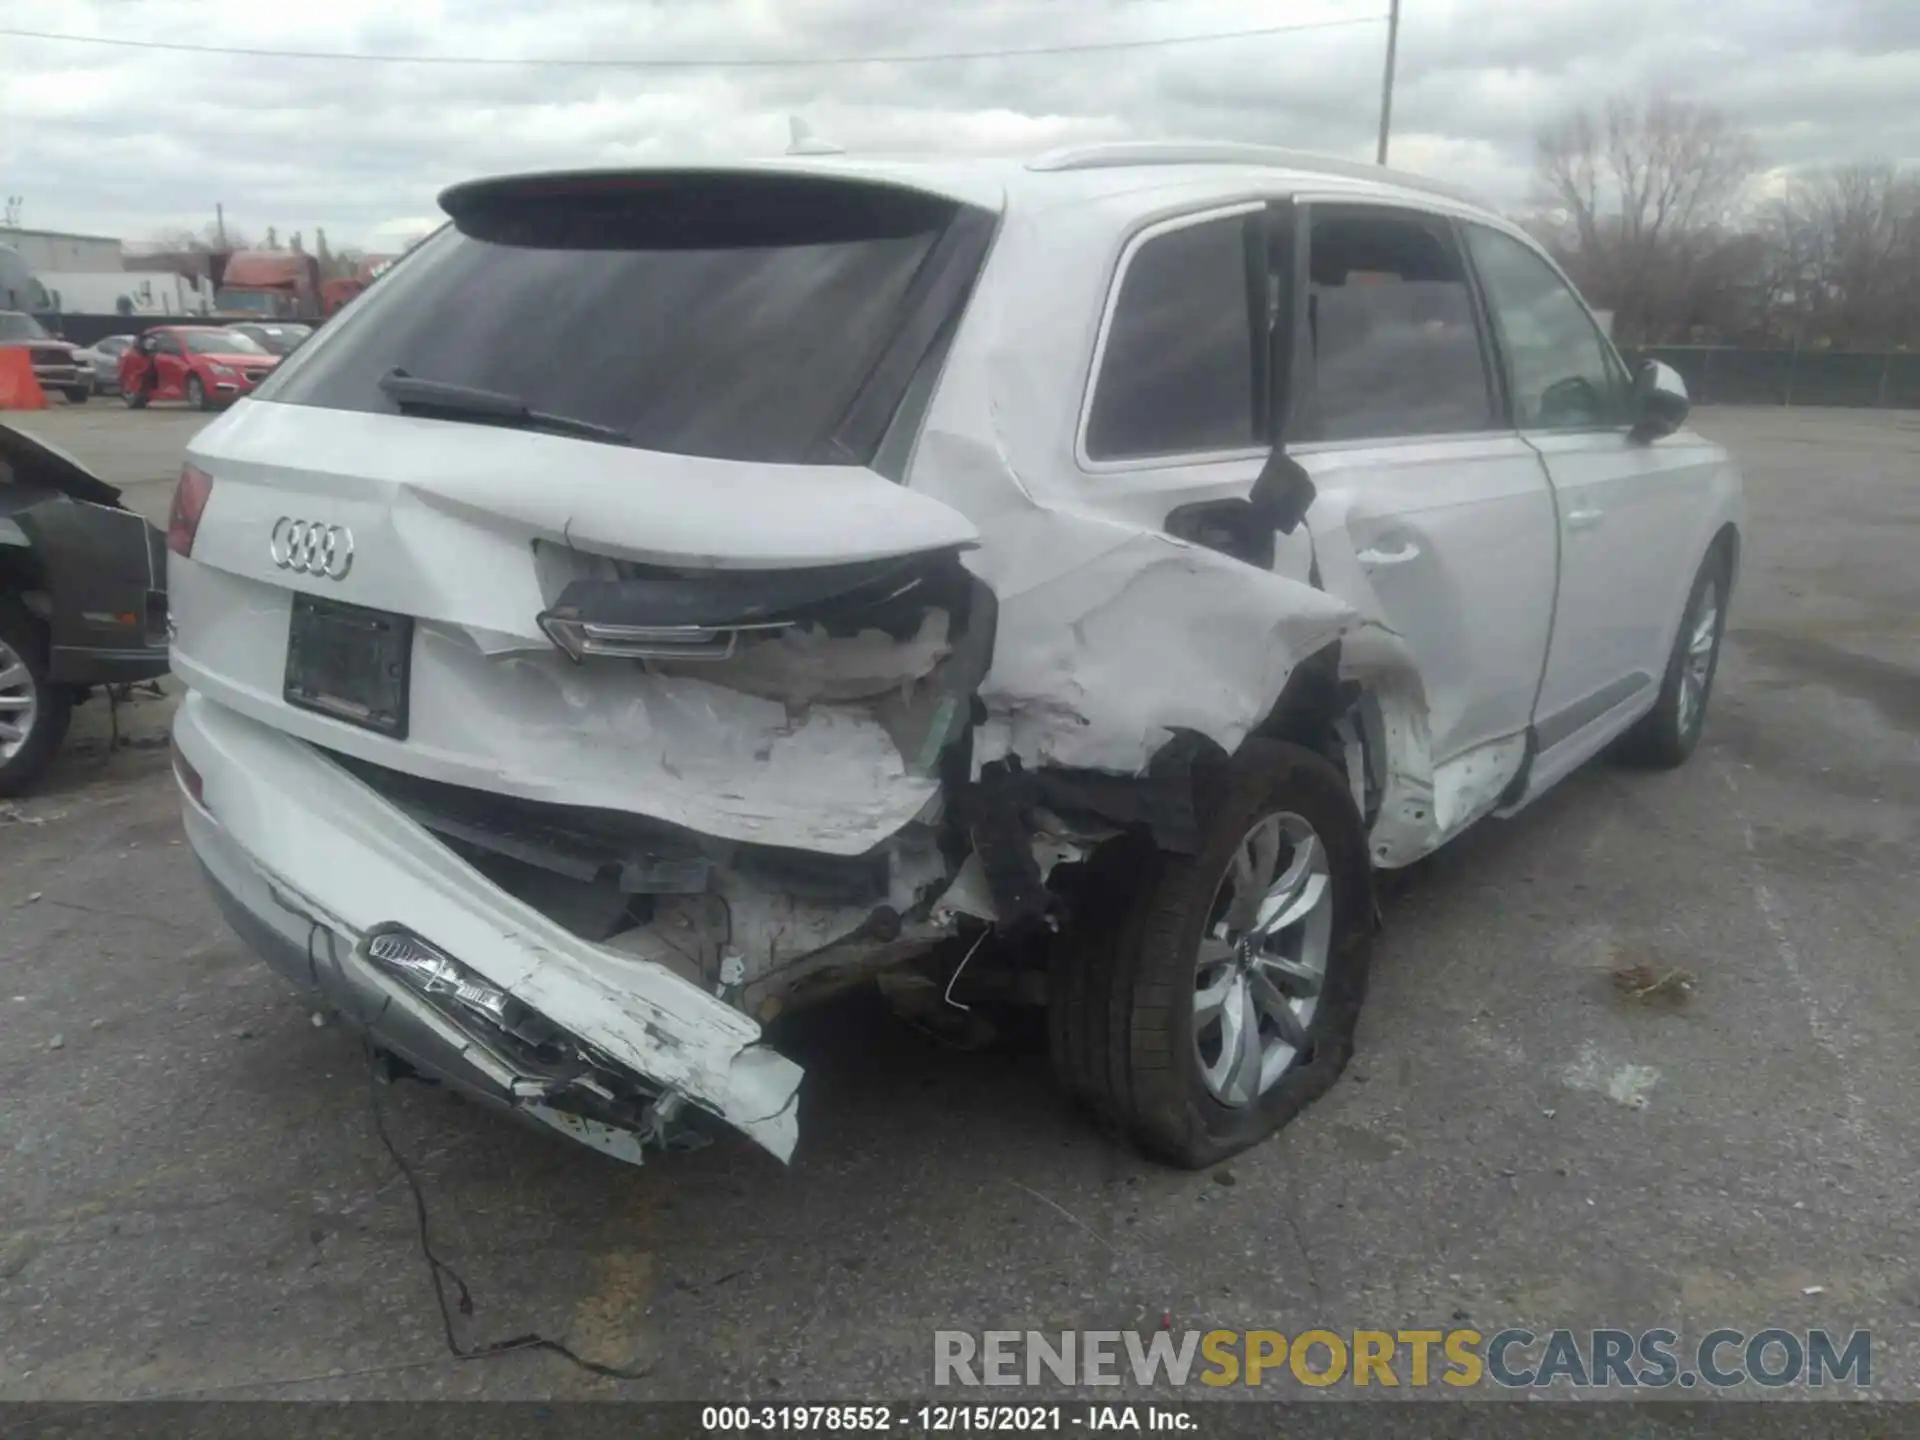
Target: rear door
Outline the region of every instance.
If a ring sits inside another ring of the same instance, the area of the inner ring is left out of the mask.
[[[1305,296],[1301,359],[1296,360],[1288,450],[1313,477],[1318,497],[1308,516],[1328,588],[1364,612],[1378,614],[1406,639],[1425,684],[1435,764],[1526,730],[1546,651],[1555,597],[1554,507],[1541,460],[1512,427],[1451,219],[1397,206],[1340,203],[1307,206],[1305,259],[1296,268],[1295,285]]]
[[[1696,543],[1715,455],[1689,435],[1651,446],[1630,437],[1631,389],[1625,368],[1577,294],[1553,266],[1525,242],[1482,224],[1464,226],[1471,257],[1494,318],[1521,432],[1544,459],[1557,499],[1562,571],[1553,639],[1541,687],[1536,724],[1542,753],[1655,693],[1695,561],[1685,550]]]

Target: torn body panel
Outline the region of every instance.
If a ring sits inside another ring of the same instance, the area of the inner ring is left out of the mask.
[[[1326,589],[1353,609],[1357,622],[1340,643],[1340,677],[1356,688],[1359,713],[1349,735],[1360,743],[1372,788],[1369,798],[1370,848],[1375,866],[1394,869],[1421,859],[1493,809],[1527,763],[1531,694],[1545,655],[1552,575],[1522,577],[1505,607],[1499,600],[1500,555],[1461,554],[1445,523],[1416,517],[1405,523],[1420,526],[1422,574],[1383,594],[1376,574],[1395,577],[1393,566],[1376,573],[1362,558],[1362,542],[1372,539],[1378,521],[1334,472],[1334,483],[1321,485],[1304,527],[1313,537],[1313,571]],[[1441,676],[1451,699],[1445,713],[1436,717],[1431,681]],[[1436,752],[1435,724],[1447,725],[1454,752]],[[1501,677],[1481,694],[1471,692],[1475,674]],[[1481,633],[1459,634],[1462,611]],[[1546,601],[1530,587],[1546,583]]]
[[[654,962],[756,1014],[804,975],[820,969],[862,969],[868,951],[918,937],[924,945],[946,932],[925,924],[930,898],[946,885],[947,862],[934,827],[915,823],[864,855],[843,857],[812,851],[736,843],[614,811],[524,803],[335,757],[334,761],[408,816],[491,882],[587,941]]]
[[[952,509],[854,467],[725,465],[472,426],[250,402],[196,437],[195,454],[216,478],[191,558],[178,558],[176,669],[191,687],[250,717],[358,759],[450,783],[551,804],[594,806],[646,816],[725,839],[859,855],[915,819],[939,793],[934,760],[968,720],[964,704],[992,642],[991,606],[951,557],[978,532]],[[287,705],[283,693],[292,594],[265,540],[288,507],[324,516],[352,536],[355,560],[347,574],[301,586],[328,599],[413,618],[411,722],[404,742]],[[541,625],[541,617],[632,626],[652,613],[658,625],[728,633],[725,653],[571,654]],[[848,622],[845,590],[795,582],[804,577],[865,567],[913,593],[884,589]],[[724,570],[702,567],[729,539],[738,550]]]
[[[1428,711],[1420,675],[1399,635],[1376,623],[1361,623],[1342,643],[1341,676],[1359,687],[1352,724],[1345,734],[1354,751],[1347,765],[1358,796],[1364,789],[1373,863],[1383,869],[1399,868],[1419,860],[1495,808],[1526,763],[1528,751],[1525,733],[1490,741],[1436,767],[1433,760]]]
[[[1002,638],[981,692],[989,717],[975,755],[979,761],[1015,754],[1031,766],[1139,775],[1178,731],[1200,733],[1231,754],[1272,706],[1296,664],[1343,634],[1354,618],[1350,608],[1322,592],[1195,545],[1074,514],[1041,511],[1029,523],[1070,551],[1093,539],[1093,557],[1071,570],[988,575],[1000,599]]]
[[[188,807],[195,850],[231,894],[263,887],[285,891],[271,903],[247,908],[282,913],[316,968],[342,959],[312,952],[312,923],[334,934],[362,970],[368,968],[367,937],[385,926],[401,925],[563,1031],[655,1086],[657,1094],[677,1093],[786,1159],[798,1134],[794,1103],[801,1070],[761,1044],[758,1024],[671,971],[579,939],[549,917],[489,882],[401,810],[315,750],[195,694],[185,699],[174,734],[183,759],[200,778],[205,808]],[[493,1087],[515,1095],[514,1080],[532,1080],[520,1090],[550,1105],[556,1100],[537,1075],[519,1069],[441,1022],[442,1043]],[[363,978],[354,989],[419,1007],[409,990]],[[371,1024],[381,1015],[348,1012],[348,1018]]]

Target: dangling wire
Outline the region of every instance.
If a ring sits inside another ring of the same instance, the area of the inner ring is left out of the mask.
[[[612,1379],[635,1380],[649,1376],[650,1369],[626,1369],[589,1360],[561,1342],[533,1332],[479,1345],[463,1345],[457,1337],[453,1316],[455,1307],[463,1317],[472,1318],[476,1308],[470,1289],[462,1276],[435,1253],[432,1245],[427,1201],[418,1176],[395,1144],[387,1128],[382,1099],[380,1055],[373,1044],[367,1016],[353,1016],[360,1028],[367,1065],[370,1107],[375,1134],[409,1188],[412,1199],[419,1247],[428,1267],[448,1352],[460,1360],[487,1359],[510,1353],[533,1350],[555,1353],[585,1372]],[[315,939],[324,935],[328,960],[339,983],[337,992],[344,1002],[352,994],[337,952],[337,937],[331,928],[275,891],[276,901],[308,922],[307,957],[310,976],[318,983]],[[446,1282],[452,1283],[458,1299],[450,1305]]]

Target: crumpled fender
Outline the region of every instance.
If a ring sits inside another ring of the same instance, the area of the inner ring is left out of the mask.
[[[1138,774],[1178,730],[1198,732],[1232,754],[1270,709],[1297,664],[1346,632],[1356,618],[1346,605],[1310,587],[1191,544],[1082,515],[1040,511],[1028,523],[1055,554],[1072,554],[1071,566],[1050,574],[982,574],[1000,598],[1000,627],[994,660],[980,692],[990,716],[975,755],[982,762],[1012,751],[1029,765]]]
[[[1006,454],[950,430],[924,433],[918,460],[952,492],[976,502],[999,488],[990,511],[964,505],[981,529],[982,544],[962,559],[995,593],[1000,607],[993,660],[979,693],[988,714],[974,748],[975,768],[1012,753],[1028,765],[1138,774],[1178,730],[1193,731],[1233,753],[1271,708],[1296,664],[1353,628],[1359,618],[1350,607],[1319,589],[1159,532],[1077,510],[1042,505],[1013,474]]]

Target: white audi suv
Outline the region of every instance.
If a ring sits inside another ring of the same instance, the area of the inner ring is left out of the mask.
[[[1373,873],[1413,862],[1485,817],[1512,814],[1603,749],[1658,766],[1680,763],[1698,740],[1741,550],[1741,486],[1724,451],[1687,430],[1685,388],[1661,365],[1631,373],[1567,279],[1525,233],[1452,189],[1372,167],[1247,146],[1136,144],[1058,151],[1026,161],[892,162],[845,157],[493,178],[446,191],[447,225],[192,443],[170,523],[173,668],[189,689],[174,728],[189,838],[222,909],[264,958],[367,1034],[381,1056],[629,1160],[728,1126],[785,1158],[797,1142],[800,1069],[762,1036],[775,1014],[873,980],[933,1025],[1042,1006],[1062,1083],[1152,1155],[1203,1165],[1271,1133],[1332,1084],[1351,1053],[1374,923]]]

